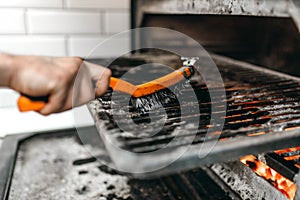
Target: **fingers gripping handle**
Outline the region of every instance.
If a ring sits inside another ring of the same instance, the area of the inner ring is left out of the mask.
[[[48,101],[48,97],[34,97],[22,94],[21,95],[18,100],[17,104],[19,109],[21,112],[34,111],[39,111],[43,109]],[[136,90],[136,86],[133,85],[125,81],[115,78],[112,77],[110,80],[110,86],[114,91],[118,91],[123,92],[130,94],[134,92]]]

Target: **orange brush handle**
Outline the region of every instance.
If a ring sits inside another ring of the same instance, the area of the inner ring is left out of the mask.
[[[137,98],[148,95],[152,94],[161,90],[169,87],[177,83],[186,77],[187,78],[189,78],[193,73],[192,69],[188,67],[182,67],[182,68],[164,76],[149,82],[136,86],[136,90],[132,94],[132,96]]]
[[[45,107],[47,100],[48,99],[40,100],[33,100],[37,97],[24,96],[26,95],[21,95],[18,100],[17,104],[19,109],[21,112],[34,111],[39,111]],[[110,80],[110,86],[114,91],[125,92],[123,93],[133,94],[136,89],[136,86],[135,86],[130,83],[117,78],[111,77]]]
[[[45,107],[46,103],[46,101],[44,101],[40,100],[36,101],[29,97],[25,96],[21,95],[23,96],[20,96],[17,103],[18,107],[21,112],[32,111],[39,111]]]
[[[194,73],[190,67],[182,67],[182,68],[162,77],[146,83],[136,86],[130,83],[120,79],[112,77],[110,79],[110,87],[115,91],[126,93],[134,97],[138,98],[144,96],[149,95],[158,91],[166,88],[180,81],[185,77],[189,77]],[[39,111],[44,108],[47,102],[47,97],[32,97],[21,95],[18,100],[18,107],[21,112],[32,111]]]
[[[110,87],[115,91],[117,91],[125,93],[130,94],[130,95],[134,93],[134,92],[137,88],[136,86],[128,82],[117,78],[111,77],[110,80]]]
[[[182,67],[182,68],[162,77],[159,78],[149,82],[142,84],[136,86],[130,83],[120,79],[111,77],[110,82],[110,87],[115,91],[126,93],[136,98],[152,94],[158,91],[169,87],[170,86],[175,84],[180,81],[185,77],[190,77],[193,73],[191,69],[187,67]]]

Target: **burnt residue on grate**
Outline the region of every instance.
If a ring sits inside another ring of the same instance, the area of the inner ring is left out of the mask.
[[[107,130],[115,130],[114,138],[116,138],[120,147],[129,150],[133,152],[142,153],[154,151],[164,147],[174,138],[174,131],[178,125],[186,126],[186,131],[180,134],[183,142],[174,144],[177,146],[182,146],[187,144],[185,138],[190,136],[189,129],[191,132],[196,130],[197,134],[192,143],[197,144],[207,140],[206,133],[211,121],[211,106],[214,105],[218,108],[219,102],[226,99],[227,107],[224,127],[219,139],[226,140],[230,138],[242,136],[249,137],[297,128],[300,124],[300,82],[271,74],[258,70],[249,69],[224,63],[217,63],[221,74],[225,84],[226,97],[217,95],[221,92],[219,87],[209,88],[203,83],[192,79],[190,82],[183,82],[173,87],[179,87],[180,95],[189,97],[189,88],[193,87],[199,101],[179,105],[174,101],[170,103],[166,103],[162,105],[167,114],[163,118],[161,113],[155,109],[145,113],[141,114],[135,110],[132,101],[124,102],[122,95],[111,100],[111,91],[93,103],[93,109],[95,109],[99,119],[109,121],[106,125]],[[187,115],[183,116],[180,112],[180,109],[192,109],[196,103],[200,111],[199,127],[189,127],[188,121],[192,116]],[[148,125],[151,121],[148,116],[152,114],[153,119],[159,119],[164,120],[164,125],[158,133],[150,137],[142,137],[147,135],[141,135],[161,126],[161,124]],[[126,73],[131,67],[112,65],[111,67],[115,76]],[[129,127],[124,131],[119,128],[120,123],[125,126],[132,119],[143,128]],[[153,70],[157,75],[160,69],[162,74],[166,73],[164,68],[159,66]],[[210,99],[209,91],[217,96],[213,99]],[[214,135],[221,134],[217,132],[212,134],[211,138],[214,139]],[[166,90],[165,92],[172,96],[172,92]],[[221,107],[219,112],[226,112]],[[124,110],[124,105],[128,106]],[[118,124],[115,122],[118,118]],[[191,85],[191,87],[184,86]]]

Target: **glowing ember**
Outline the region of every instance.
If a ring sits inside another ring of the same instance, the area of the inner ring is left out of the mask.
[[[243,120],[237,120],[232,122],[228,122],[228,124],[242,123],[253,121],[253,119],[247,119]]]
[[[291,148],[290,148],[282,150],[278,150],[274,152],[276,153],[279,154],[281,154],[289,152],[293,152],[299,150],[300,150],[300,146],[297,147]]]
[[[296,155],[294,156],[290,156],[283,158],[286,160],[295,160],[300,158],[300,155]]]
[[[216,131],[212,134],[215,135],[221,135],[222,132],[220,131]]]
[[[292,130],[299,129],[300,127],[300,126],[295,127],[285,128],[286,131],[291,131]]]
[[[297,187],[294,183],[277,172],[265,164],[258,160],[255,156],[251,155],[246,156],[240,159],[242,163],[243,163],[251,168],[255,173],[269,181],[271,184],[288,198],[292,200],[294,199],[297,188]]]
[[[248,136],[256,136],[265,134],[267,133],[263,131],[261,132],[260,132],[248,134]]]
[[[227,119],[237,117],[241,117],[243,115],[241,114],[235,114],[237,115],[226,116],[225,118]]]

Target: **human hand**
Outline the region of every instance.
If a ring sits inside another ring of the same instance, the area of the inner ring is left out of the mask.
[[[9,87],[23,94],[34,97],[41,96],[48,96],[48,101],[44,107],[39,112],[40,114],[47,115],[54,113],[61,112],[72,108],[72,106],[78,106],[88,102],[96,96],[100,96],[105,93],[108,87],[111,74],[110,70],[104,67],[87,62],[77,57],[51,57],[29,56],[14,56],[13,61],[14,70],[9,79]],[[93,88],[92,82],[96,82],[96,88]],[[73,98],[74,93],[76,96]]]

